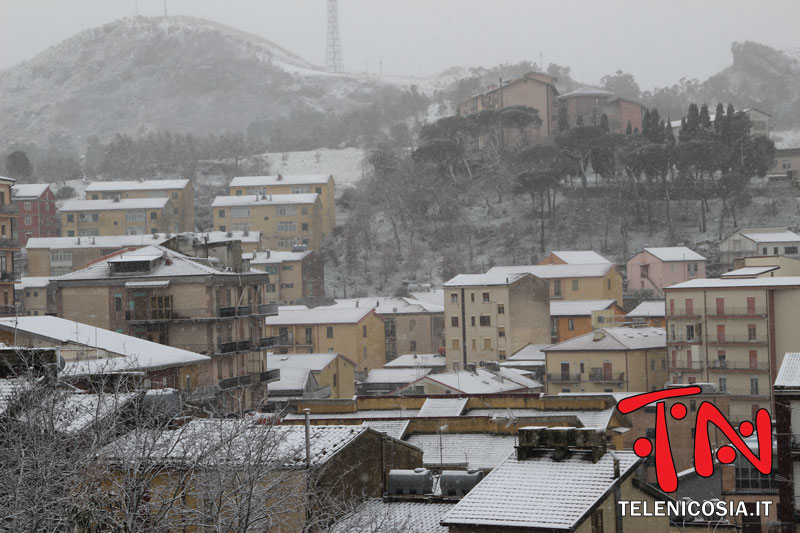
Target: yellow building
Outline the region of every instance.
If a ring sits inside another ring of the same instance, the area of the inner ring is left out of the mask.
[[[230,195],[234,196],[257,195],[269,194],[273,195],[294,194],[306,194],[315,193],[319,195],[321,201],[322,231],[323,235],[331,235],[335,226],[335,184],[333,176],[324,174],[300,175],[285,175],[279,174],[271,176],[246,176],[233,178],[230,184]]]
[[[29,277],[23,276],[15,285],[15,298],[18,309],[19,315],[32,316],[41,316],[47,314],[55,314],[56,310],[54,300],[48,300],[48,295],[49,277]]]
[[[131,235],[166,233],[175,231],[174,212],[172,202],[167,198],[145,198],[141,199],[95,200],[74,200],[66,202],[61,209],[61,235],[68,237]]]
[[[551,339],[552,343],[561,342],[588,333],[597,328],[609,326],[624,321],[624,311],[612,298],[605,300],[551,300],[550,305],[551,327]]]
[[[336,353],[314,353],[310,354],[271,354],[267,356],[267,368],[272,369],[307,369],[311,371],[319,386],[331,388],[329,398],[352,398],[355,394],[355,377],[356,365],[343,355]]]
[[[556,300],[591,300],[614,299],[618,305],[623,306],[623,278],[613,263],[600,263],[598,264],[554,264],[519,266],[498,266],[491,269],[486,273],[501,276],[517,273],[529,273],[550,283],[550,298]]]
[[[169,198],[172,203],[174,226],[165,230],[177,232],[194,231],[194,189],[190,179],[171,179],[169,180],[115,181],[105,182],[93,182],[86,189],[86,200],[115,199]]]
[[[800,276],[800,259],[779,255],[772,256],[756,256],[739,258],[735,259],[733,264],[734,270],[721,275],[722,278],[732,278],[794,276]]]
[[[267,317],[266,322],[268,335],[277,338],[274,350],[278,353],[293,354],[326,352],[342,354],[357,365],[357,371],[364,376],[370,369],[381,368],[385,363],[384,348],[385,342],[384,325],[373,309],[303,309],[281,310],[277,316]]]
[[[549,306],[546,282],[531,275],[522,273],[499,274],[491,271],[486,274],[460,274],[444,284],[445,300],[444,306],[447,367],[454,370],[464,369],[467,363],[477,363],[481,361],[501,361],[529,344],[545,343],[550,341]]]
[[[324,237],[320,196],[314,192],[310,194],[300,194],[225,196],[219,196],[212,202],[214,229],[218,231],[261,231],[265,248],[272,250],[290,250],[299,245],[304,245],[313,250],[318,250]]]
[[[324,299],[324,263],[319,254],[311,250],[297,251],[274,251],[269,250],[250,254],[243,254],[243,258],[253,268],[267,272],[270,276],[271,281],[267,288],[267,298],[269,302],[281,305],[314,304]]]
[[[666,336],[664,328],[640,328],[610,327],[600,329],[542,349],[546,355],[546,394],[556,394],[562,392],[646,392],[663,388],[668,379],[666,355]]]
[[[591,250],[584,250],[582,251],[552,251],[542,260],[538,263],[539,265],[554,264],[571,264],[575,265],[584,264],[611,264],[612,262],[599,254]]]
[[[12,187],[15,183],[14,179],[0,176],[0,294],[0,316],[14,315],[14,253],[19,251],[19,242],[17,238],[17,208],[12,198]]]
[[[800,277],[787,276],[743,279],[703,279],[688,281],[665,289],[666,301],[668,362],[672,381],[676,383],[708,382],[716,384],[719,390],[730,394],[730,412],[733,421],[752,420],[756,409],[770,407],[773,383],[784,354],[796,350],[800,342],[796,311],[800,305]]]

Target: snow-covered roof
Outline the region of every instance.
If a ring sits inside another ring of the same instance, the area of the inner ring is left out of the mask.
[[[565,94],[559,96],[559,99],[567,99],[571,97],[582,96],[594,96],[607,97],[614,96],[615,93],[601,89],[590,87],[584,87]]]
[[[58,404],[54,407],[47,402],[41,406],[33,405],[23,411],[19,416],[20,420],[46,427],[51,427],[58,432],[67,433],[76,433],[116,413],[135,399],[139,395],[134,393],[99,394],[72,393],[58,397]]]
[[[471,490],[442,520],[443,525],[478,525],[499,528],[505,527],[567,529],[576,527],[581,519],[588,519],[588,512],[603,498],[607,496],[613,486],[631,473],[640,460],[633,451],[616,451],[615,455],[619,459],[620,477],[614,478],[614,458],[611,453],[606,453],[596,462],[592,462],[590,452],[576,452],[565,459],[558,461],[548,454],[521,461],[512,455]]]
[[[509,276],[515,273],[529,273],[542,279],[576,278],[589,277],[601,277],[606,275],[610,270],[614,268],[614,264],[610,263],[600,263],[598,264],[558,264],[536,265],[508,266],[497,266],[490,269],[486,275],[494,275],[500,277]]]
[[[528,344],[509,357],[508,360],[515,361],[539,361],[544,362],[545,358],[545,354],[542,350],[550,344]]]
[[[705,257],[687,247],[646,247],[644,250],[663,262],[689,261],[706,261]]]
[[[423,465],[431,467],[442,464],[446,467],[460,467],[468,469],[493,469],[503,462],[514,450],[517,438],[513,435],[471,434],[466,433],[436,433],[432,434],[415,434],[406,439],[408,443],[423,449]]]
[[[455,372],[431,374],[422,379],[429,380],[465,394],[492,394],[529,389],[536,389],[541,387],[541,383],[502,368],[496,373],[490,372],[478,367],[474,373],[466,370]]]
[[[364,382],[367,384],[405,384],[410,383],[430,373],[432,369],[428,368],[419,367],[417,368],[380,368],[370,370]]]
[[[128,210],[139,209],[162,209],[169,202],[169,198],[135,198],[133,199],[123,199],[115,200],[111,199],[93,200],[71,200],[64,203],[60,210],[61,212],[82,211]]]
[[[356,510],[340,519],[331,527],[331,533],[397,533],[401,532],[418,533],[448,533],[449,528],[440,524],[441,520],[449,510],[453,509],[454,503],[442,503],[426,501],[387,501],[380,499],[367,499]]]
[[[50,186],[50,184],[19,184],[12,186],[12,195],[15,199],[30,198],[40,198]]]
[[[770,266],[757,266],[745,267],[727,272],[722,274],[720,278],[730,278],[753,277],[759,276],[766,273],[778,270],[781,266],[775,265]]]
[[[414,368],[418,367],[441,368],[446,367],[446,356],[438,354],[405,354],[397,357],[393,360],[385,364],[383,368]]]
[[[491,271],[483,274],[459,274],[442,285],[445,287],[480,286],[507,285],[511,284],[525,277],[526,273],[503,273]]]
[[[29,288],[44,288],[48,287],[50,282],[50,278],[46,276],[22,276],[18,282],[16,282],[14,286],[15,290],[23,290]]]
[[[237,240],[243,242],[256,243],[260,242],[261,236],[261,231],[232,231],[228,232],[220,231],[212,231],[210,232],[203,232],[189,233],[188,235],[193,236],[203,242],[214,243],[225,242],[233,240]]]
[[[15,328],[19,331],[52,341],[58,345],[69,343],[98,349],[119,356],[108,358],[67,362],[64,372],[71,375],[79,375],[102,372],[114,372],[122,370],[149,369],[198,363],[210,360],[208,356],[126,335],[112,331],[53,316],[21,316],[17,318],[0,318],[0,328],[11,331]]]
[[[279,305],[278,308],[279,312],[301,310],[307,310],[310,308],[306,305],[300,304],[295,304],[293,305]]]
[[[741,232],[742,236],[757,243],[771,243],[794,242],[800,242],[800,236],[793,232],[786,230],[787,231],[765,232]]]
[[[312,204],[316,202],[318,197],[317,193],[309,193],[307,194],[278,194],[256,195],[228,196],[216,196],[212,203],[212,207],[252,206],[261,205],[277,205],[300,204]]]
[[[783,360],[781,364],[774,384],[776,388],[789,389],[800,389],[800,352],[789,352],[784,354]]]
[[[192,258],[161,246],[146,246],[144,247],[107,257],[84,268],[58,277],[50,278],[55,281],[65,281],[107,279],[113,279],[170,278],[185,278],[191,276],[206,276],[210,275],[227,276],[248,276],[257,274],[231,272],[214,268]],[[153,263],[152,269],[146,272],[127,272],[124,278],[115,278],[111,271],[111,264],[129,262],[131,261],[149,261]],[[171,261],[162,260],[166,255]]]
[[[280,367],[280,376],[278,380],[268,384],[268,390],[271,392],[301,392],[310,389],[310,383],[313,379],[312,370],[308,368],[286,367]]]
[[[443,306],[444,304],[444,291],[441,289],[434,289],[430,291],[411,292],[411,296],[415,299],[421,301]]]
[[[646,317],[665,317],[666,313],[665,301],[660,300],[658,301],[648,301],[642,302],[626,315],[627,318]]]
[[[427,398],[416,417],[443,417],[458,416],[462,415],[466,407],[468,398]]]
[[[141,190],[159,190],[182,189],[186,187],[190,181],[189,179],[165,179],[167,180],[117,181],[93,182],[86,187],[86,192],[107,192],[118,191]]]
[[[374,430],[386,434],[391,437],[398,439],[402,439],[404,437],[410,423],[410,419],[406,420],[371,420],[362,422],[362,425],[369,427]]]
[[[550,301],[550,316],[591,316],[593,311],[599,311],[609,309],[617,302],[613,299],[607,299],[603,300],[556,300]]]
[[[543,419],[563,417],[576,417],[581,427],[586,428],[606,429],[609,425],[615,408],[611,408],[592,410],[565,410],[522,408],[488,408],[472,409],[468,410],[465,416],[475,416],[488,417],[498,419],[508,419],[509,413],[515,418],[539,418]]]
[[[119,248],[141,246],[159,245],[171,238],[162,233],[160,234],[134,235],[79,237],[33,237],[28,240],[26,246],[27,249],[61,249],[84,248]]]
[[[429,313],[440,313],[444,311],[444,306],[404,297],[377,297],[366,297],[347,299],[336,299],[334,304],[323,307],[328,309],[365,308],[374,308],[378,314],[406,314]]]
[[[609,264],[612,262],[599,254],[591,250],[587,250],[585,251],[552,251],[551,254],[559,258],[567,264],[579,265],[594,264]]]
[[[553,345],[544,349],[545,352],[570,351],[606,351],[629,350],[639,350],[661,348],[666,348],[666,328],[647,327],[643,328],[611,327],[597,330]]]
[[[781,277],[732,278],[711,278],[690,280],[664,288],[667,290],[680,289],[718,289],[748,287],[756,288],[779,287],[787,287],[800,286],[800,276],[785,276]]]
[[[305,175],[280,175],[258,176],[246,176],[234,177],[230,183],[230,187],[266,186],[275,185],[301,185],[324,184],[328,182],[333,176],[329,174],[309,174]]]
[[[276,264],[293,261],[300,261],[313,252],[310,250],[296,252],[290,251],[274,251],[247,253],[243,254],[243,258],[249,259],[251,265],[272,264]]]
[[[382,410],[362,410],[351,412],[325,413],[311,413],[309,417],[313,420],[340,419],[360,419],[367,420],[372,419],[385,420],[408,419],[416,417],[419,409],[384,409]],[[285,418],[287,420],[304,420],[304,413],[288,413]]]
[[[179,464],[189,460],[194,464],[210,465],[248,463],[257,459],[279,467],[293,467],[305,465],[305,427],[301,425],[272,426],[259,424],[254,421],[230,419],[196,419],[177,429],[137,429],[106,446],[100,453],[110,458],[124,462],[128,457],[135,457],[142,446],[146,446],[153,460]],[[322,465],[365,432],[370,430],[366,426],[354,425],[343,426],[330,425],[326,426],[310,426],[311,465],[316,466]]]
[[[374,310],[370,308],[364,309],[360,308],[356,309],[347,309],[314,308],[306,310],[292,310],[281,312],[278,315],[266,317],[266,325],[273,326],[303,324],[354,324],[359,322]]]
[[[334,361],[339,355],[335,353],[315,353],[311,354],[267,354],[267,368],[272,369],[278,368],[282,369],[289,368],[305,368],[316,372],[322,370]]]

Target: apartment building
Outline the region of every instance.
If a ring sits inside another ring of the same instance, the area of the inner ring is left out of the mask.
[[[706,278],[706,258],[686,247],[646,247],[627,262],[628,291],[653,291],[658,294],[663,294],[663,288],[692,279]]]
[[[26,244],[27,262],[27,274],[32,277],[46,277],[63,275],[84,268],[95,260],[124,249],[134,249],[154,245],[163,245],[171,239],[167,234],[102,236],[94,237],[66,237],[30,238]]]
[[[0,312],[0,316],[15,315],[14,304],[14,253],[20,250],[17,232],[17,215],[18,211],[12,200],[12,187],[15,183],[14,179],[0,176]]]
[[[773,415],[776,422],[777,448],[777,456],[773,461],[777,463],[777,474],[788,482],[779,484],[780,496],[778,506],[778,518],[782,523],[794,524],[793,530],[797,527],[800,510],[800,353],[792,352],[785,354],[774,384],[775,408]]]
[[[382,367],[386,362],[384,354],[385,348],[384,322],[371,308],[339,309],[316,308],[283,310],[276,316],[271,316],[266,319],[267,334],[277,339],[274,348],[275,353],[288,354],[317,353],[325,352],[342,354],[357,365],[357,370],[361,378],[365,377],[369,370]]]
[[[12,193],[18,212],[18,230],[20,245],[24,247],[30,237],[58,237],[58,217],[56,207],[56,198],[48,184],[19,184],[12,187]]]
[[[274,341],[265,334],[264,318],[277,313],[277,306],[266,304],[266,287],[270,277],[265,273],[239,272],[214,268],[200,258],[192,258],[160,246],[149,246],[137,250],[120,252],[96,262],[87,268],[51,279],[58,316],[181,349],[212,356],[217,378],[234,380],[247,374],[260,374],[267,371],[264,350]],[[248,396],[248,401],[258,401],[257,397]]]
[[[54,315],[56,311],[53,293],[48,290],[50,284],[49,277],[29,277],[23,276],[14,284],[15,294],[15,303],[17,307],[18,315],[31,316],[41,316],[49,314]]]
[[[282,374],[287,371],[309,370],[320,387],[327,389],[329,398],[352,398],[355,394],[355,380],[356,364],[343,355],[336,353],[313,353],[309,354],[268,354],[267,359],[267,368],[272,369],[280,369]]]
[[[488,89],[465,100],[458,104],[457,109],[458,115],[464,116],[486,110],[499,110],[514,106],[528,106],[538,110],[542,123],[538,129],[533,126],[526,127],[526,139],[532,141],[537,141],[555,134],[557,126],[557,108],[558,92],[555,86],[555,79],[547,74],[536,72],[530,72],[519,78],[503,81],[498,85],[492,85]],[[511,145],[518,144],[523,140],[519,131],[510,128],[503,131],[502,143]]]
[[[771,385],[774,381],[784,353],[794,350],[800,341],[795,312],[800,302],[800,277],[787,276],[737,279],[717,279],[691,280],[665,289],[667,305],[668,360],[671,380],[676,383],[708,382],[717,384],[720,392],[728,392],[731,398],[730,408],[732,420],[752,420],[758,408],[769,408],[771,403]]]
[[[555,343],[564,341],[590,332],[597,328],[604,327],[623,321],[625,314],[623,309],[612,299],[604,300],[551,300],[550,305],[551,329],[551,342]]]
[[[664,328],[643,328],[611,327],[597,330],[542,349],[546,355],[546,393],[573,392],[597,393],[602,392],[642,392],[662,389],[669,378],[666,356],[666,334]]]
[[[258,231],[262,233],[264,246],[270,250],[292,250],[295,246],[304,245],[313,250],[318,250],[325,235],[323,230],[321,201],[318,193],[308,194],[285,194],[275,195],[271,194],[216,197],[212,203],[214,227],[218,231]]]
[[[598,264],[611,264],[612,262],[599,254],[591,250],[584,250],[582,251],[552,251],[543,259],[538,263],[539,265],[554,264],[571,264],[575,265]]]
[[[145,198],[141,199],[79,200],[68,201],[61,207],[61,235],[67,237],[134,235],[165,233],[177,231],[173,211],[173,205],[169,198]]]
[[[191,237],[194,245],[214,245],[227,242],[234,240],[240,241],[243,253],[251,254],[265,250],[264,240],[260,231],[211,231],[209,232],[194,232],[186,234],[187,237]]]
[[[399,354],[420,353],[438,353],[445,345],[444,306],[404,297],[363,297],[351,299],[337,299],[334,304],[326,307],[332,309],[352,309],[356,308],[367,309],[372,308],[384,320],[385,338],[385,358],[387,362],[394,360]]]
[[[594,125],[599,124],[603,114],[607,116],[611,133],[625,134],[630,123],[632,131],[641,131],[644,112],[646,108],[641,103],[619,97],[609,91],[588,87],[584,87],[558,97],[558,105],[566,107],[569,126],[575,126],[580,120],[586,125]]]
[[[290,175],[279,174],[270,176],[246,176],[233,178],[230,184],[230,195],[235,196],[258,195],[309,194],[315,193],[319,195],[321,204],[322,230],[323,235],[332,235],[336,223],[335,206],[335,182],[332,174]]]
[[[194,191],[192,182],[188,179],[171,179],[167,180],[114,181],[104,182],[93,182],[86,189],[86,200],[98,200],[119,198],[124,199],[168,198],[171,200],[172,216],[175,225],[165,231],[190,232],[195,230],[194,219]]]
[[[665,327],[666,304],[664,300],[658,300],[654,301],[648,301],[642,302],[638,305],[626,315],[626,320],[635,325],[648,325],[652,327]]]
[[[301,245],[297,251],[275,251],[269,250],[242,255],[252,268],[269,273],[271,282],[267,287],[267,297],[269,302],[284,305],[308,304],[312,305],[324,301],[324,262],[317,252],[307,250]]]
[[[784,149],[776,149],[775,156],[774,165],[770,171],[770,174],[775,175],[783,175],[790,176],[793,180],[798,178],[798,171],[800,171],[800,148],[788,148]]]
[[[788,276],[800,276],[800,259],[777,255],[772,256],[754,256],[735,259],[733,264],[734,270],[722,274],[721,277],[725,278],[742,277],[765,277]]]
[[[527,345],[546,343],[550,341],[548,283],[530,274],[517,272],[501,273],[493,269],[485,274],[460,274],[444,284],[445,300],[444,306],[447,366],[454,370],[464,369],[466,364],[484,361],[502,361]]]
[[[786,227],[763,227],[759,228],[741,228],[729,235],[719,243],[720,262],[723,272],[731,270],[734,266],[734,260],[741,258],[755,256],[785,256],[800,259],[800,236],[791,231]]]
[[[503,277],[515,273],[529,273],[539,278],[549,282],[549,290],[550,298],[554,300],[593,300],[614,299],[618,305],[623,305],[623,278],[613,263],[598,263],[596,264],[555,264],[512,266],[500,266],[492,268],[486,273]]]

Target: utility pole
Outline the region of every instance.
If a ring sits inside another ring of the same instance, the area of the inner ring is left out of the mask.
[[[337,0],[327,0],[327,34],[326,61],[325,65],[327,71],[332,72],[339,73],[344,71],[342,54],[338,22],[338,7]]]

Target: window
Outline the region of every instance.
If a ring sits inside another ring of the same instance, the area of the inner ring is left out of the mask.
[[[292,232],[296,231],[296,223],[293,221],[279,221],[277,227],[277,231],[282,232]]]
[[[585,365],[583,361],[582,360],[579,364],[579,371],[581,374],[585,372]]]
[[[719,391],[722,392],[727,392],[727,378],[725,377],[719,377]]]
[[[748,327],[748,341],[755,341],[757,336],[756,329],[756,325],[754,324],[749,324]]]
[[[32,217],[28,216],[24,217],[24,224],[27,226],[31,226],[32,224]]]
[[[458,327],[459,325],[459,318],[456,316],[452,316],[451,319],[451,327]]]
[[[304,215],[308,215],[308,207],[305,207],[305,206],[301,208],[301,214]]]
[[[651,361],[650,359],[650,367],[651,371],[655,371],[656,369],[656,362],[653,358]]]
[[[416,352],[417,350],[417,344],[415,340],[411,340],[413,341],[410,341],[410,351],[412,352]]]
[[[69,250],[50,250],[50,260],[51,266],[58,264],[59,265],[65,265],[63,264],[72,265],[72,252]]]
[[[597,318],[597,322],[600,324],[606,323],[605,322],[606,317],[602,315],[598,315]]]
[[[698,270],[698,264],[696,263],[687,263],[687,270],[689,275],[692,276],[696,275]]]
[[[310,186],[309,186],[296,185],[291,187],[291,194],[305,194],[310,193]]]
[[[491,321],[490,316],[486,315],[482,315],[481,317],[480,315],[480,325],[483,326],[489,326],[491,325]]]
[[[474,327],[476,326],[476,323],[475,316],[471,316],[471,326]]]
[[[157,220],[158,218],[158,214],[156,211],[152,211],[151,213],[150,211],[150,220]]]
[[[470,300],[471,302],[475,302],[475,293],[473,292],[471,293],[470,294]]]
[[[785,255],[797,255],[798,253],[798,247],[794,246],[789,247],[788,245],[784,250]]]
[[[752,465],[747,461],[737,457],[735,464],[735,481],[737,490],[748,491],[773,491],[779,488],[776,480],[774,474],[766,475],[762,474]]]
[[[277,216],[296,216],[296,206],[289,205],[287,206],[277,206]]]
[[[414,319],[410,319],[409,322],[409,330],[413,331],[414,330],[416,329],[416,320]]]
[[[67,232],[67,236],[69,237],[73,237],[75,234],[74,230],[68,230]]]
[[[490,350],[492,347],[490,338],[484,338],[483,341],[483,346],[484,350]]]
[[[280,286],[283,289],[290,289],[294,287],[294,284],[292,283],[281,283]]]
[[[499,350],[498,353],[498,358],[501,360],[505,360],[506,358],[506,351],[504,350]]]
[[[690,412],[696,412],[697,408],[697,405],[696,400],[690,400]]]
[[[334,336],[333,327],[331,326],[327,326],[326,329],[326,337],[329,338],[333,338]]]
[[[179,196],[178,192],[172,192],[171,194],[171,198],[174,200],[178,200],[178,196]]]
[[[26,211],[30,211],[31,209],[31,202],[24,202],[24,210]]]
[[[310,327],[306,327],[305,330],[305,342],[308,346],[313,344],[313,329]]]
[[[693,341],[695,333],[694,329],[694,325],[687,325],[686,328],[686,341]]]
[[[561,280],[554,280],[553,283],[553,292],[554,296],[561,296],[562,292],[561,291]]]
[[[498,304],[497,310],[497,314],[504,314],[505,310],[504,305],[502,304]]]
[[[598,509],[592,514],[591,519],[591,533],[604,533],[603,514],[603,509]]]
[[[451,299],[451,303],[458,303],[458,294],[455,292],[454,292],[450,294]]]
[[[71,223],[74,222],[74,214],[67,214],[67,222]]]
[[[578,291],[579,289],[579,280],[575,279],[576,280],[572,280],[572,291]]]
[[[223,209],[219,209],[218,212],[218,217],[221,218],[225,218],[225,210]]]
[[[316,187],[315,190],[316,193],[318,194],[322,194],[322,188],[320,187]]]
[[[128,210],[126,213],[126,221],[130,222],[135,221],[144,221],[146,217],[145,211],[141,210],[137,210],[133,211]]]
[[[490,299],[490,293],[488,292],[484,292],[483,291],[482,296],[483,303],[489,303]]]
[[[301,230],[304,231],[309,231],[309,227],[308,223],[304,223],[306,222],[302,223],[301,224]]]
[[[751,377],[750,380],[750,394],[756,397],[759,393],[759,389],[758,378],[756,377]]]
[[[611,290],[611,280],[609,279],[607,279],[607,289],[610,290]]]
[[[362,337],[365,338],[367,337],[367,327],[368,326],[364,325],[362,327]]]
[[[460,339],[452,339],[451,342],[451,346],[453,350],[459,350],[460,345],[459,340]]]
[[[574,331],[575,326],[574,321],[574,319],[568,319],[568,330],[570,331]]]
[[[238,196],[242,196],[242,191],[240,190],[236,190],[235,195]]]
[[[505,328],[503,327],[498,327],[498,337],[505,337]]]
[[[248,218],[250,215],[250,208],[246,206],[231,207],[231,218]]]
[[[249,232],[251,229],[251,225],[248,223],[234,223],[232,224],[231,225],[231,230],[234,231],[245,232]]]
[[[779,255],[779,249],[778,247],[774,247],[773,250],[773,255]]]
[[[115,302],[115,311],[120,313],[123,309],[122,308],[122,298],[120,294],[116,294],[114,298]]]

